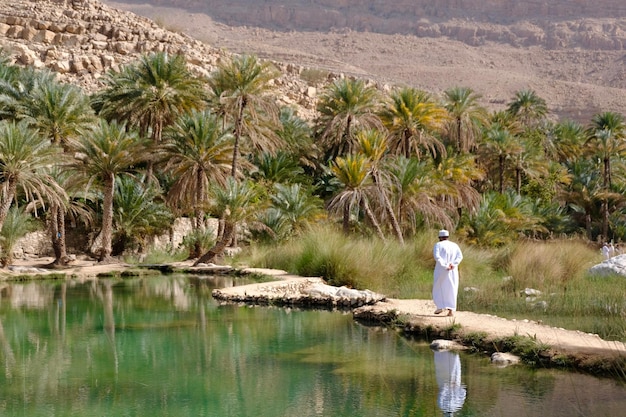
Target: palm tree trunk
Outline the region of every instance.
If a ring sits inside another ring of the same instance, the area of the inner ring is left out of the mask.
[[[591,242],[592,238],[592,228],[591,226],[592,222],[592,218],[591,213],[587,212],[585,214],[585,225],[587,233],[588,238]]]
[[[112,250],[113,210],[114,184],[115,179],[114,175],[110,173],[108,178],[106,178],[105,182],[103,204],[102,236],[102,247],[99,256],[99,261],[102,262],[107,260],[111,257]]]
[[[231,172],[231,176],[236,179],[237,167],[237,160],[239,152],[241,134],[242,130],[244,109],[245,109],[245,101],[243,101],[239,107],[237,117],[235,128],[235,139],[233,147],[233,155]]]
[[[200,257],[194,264],[194,267],[201,263],[209,263],[214,261],[216,257],[222,254],[227,246],[231,241],[235,231],[236,223],[226,220],[224,222],[224,232],[222,238],[207,252]]]
[[[462,121],[460,117],[457,117],[456,121],[457,133],[457,145],[458,153],[461,154],[464,149],[463,150],[462,143],[462,137],[461,133],[462,125]]]
[[[343,207],[343,214],[342,223],[343,233],[348,236],[350,229],[350,206],[346,203]]]
[[[380,239],[384,241],[385,237],[382,231],[378,222],[370,208],[366,200],[362,200],[361,205],[368,219],[376,231],[376,232]]]
[[[5,221],[7,216],[15,195],[17,188],[17,183],[10,179],[6,188],[6,194],[0,203],[0,231]]]
[[[391,220],[392,226],[398,240],[402,244],[404,244],[403,234],[396,217],[386,192],[383,188],[377,173],[373,173],[372,178],[380,193],[383,199],[384,208]]]
[[[602,225],[602,232],[604,237],[608,242],[608,234],[609,212],[609,208],[608,199],[604,198],[602,205],[602,214],[603,218]],[[611,181],[610,158],[604,158],[604,185],[605,191],[609,191],[611,187]]]
[[[68,259],[66,248],[65,219],[65,214],[63,208],[58,205],[53,205],[51,209],[52,218],[50,223],[52,244],[55,256],[55,259],[52,264],[54,265],[61,266],[67,265]]]
[[[504,156],[500,155],[499,158],[499,190],[500,194],[503,194],[504,190]]]

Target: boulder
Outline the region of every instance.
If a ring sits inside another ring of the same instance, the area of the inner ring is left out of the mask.
[[[510,365],[518,364],[520,361],[519,357],[510,353],[496,352],[491,355],[491,363],[499,367],[506,367]]]
[[[589,273],[593,275],[600,276],[619,275],[626,276],[626,254],[621,254],[604,261],[599,264],[595,265],[589,269]]]

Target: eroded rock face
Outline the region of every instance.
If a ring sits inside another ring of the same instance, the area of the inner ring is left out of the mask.
[[[380,0],[293,0],[289,1],[267,0],[262,2],[253,0],[233,0],[226,2],[218,0],[151,0],[150,4],[184,9],[195,12],[203,12],[229,25],[235,26],[246,25],[282,30],[325,31],[349,28],[353,30],[389,34],[408,34],[423,37],[447,37],[475,46],[491,41],[521,46],[540,46],[552,48],[578,47],[597,50],[622,50],[626,45],[626,19],[620,17],[626,16],[626,3],[622,0],[601,0],[593,2],[582,0],[436,0],[400,0],[396,1]],[[144,0],[126,0],[127,3],[145,3]]]

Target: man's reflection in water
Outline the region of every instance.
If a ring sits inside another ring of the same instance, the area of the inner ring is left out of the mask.
[[[434,351],[434,357],[436,378],[439,388],[438,401],[438,405],[443,412],[445,416],[453,416],[455,412],[460,410],[463,406],[466,396],[466,388],[461,382],[461,366],[460,357],[457,352],[443,351]]]

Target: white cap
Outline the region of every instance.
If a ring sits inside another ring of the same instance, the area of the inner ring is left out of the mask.
[[[447,230],[443,229],[441,231],[440,229],[438,236],[441,237],[449,237],[449,232]]]

